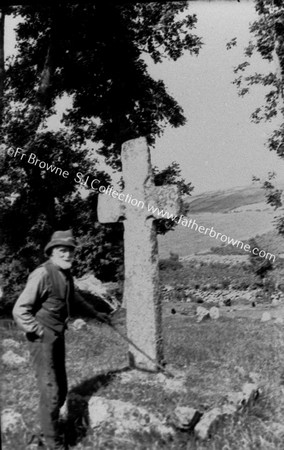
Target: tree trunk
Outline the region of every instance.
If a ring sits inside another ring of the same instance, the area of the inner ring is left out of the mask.
[[[4,54],[4,40],[5,18],[5,12],[3,7],[0,11],[0,125],[1,127],[3,117],[4,99],[4,75],[5,71],[4,62],[5,57]]]

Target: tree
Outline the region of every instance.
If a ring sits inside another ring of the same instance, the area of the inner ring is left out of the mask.
[[[263,280],[267,275],[269,271],[273,270],[273,265],[271,261],[260,256],[258,251],[258,253],[251,252],[249,256],[251,266],[254,273],[260,280]],[[255,249],[259,249],[259,246],[254,238],[251,238],[249,241],[250,248]]]
[[[5,58],[4,53],[4,39],[5,19],[5,10],[1,8],[0,13],[0,126],[1,124],[3,114],[3,110],[4,104],[3,106],[4,88],[4,62]]]
[[[5,76],[5,111],[2,129],[2,143],[6,150],[20,148],[25,155],[22,159],[6,156],[0,181],[2,189],[0,200],[4,212],[2,220],[4,243],[0,260],[10,274],[12,261],[18,261],[20,266],[29,269],[40,260],[40,251],[53,228],[72,226],[80,241],[81,262],[76,268],[78,274],[90,269],[98,269],[103,278],[111,264],[110,249],[116,253],[117,260],[121,262],[121,229],[103,226],[97,223],[96,212],[97,192],[91,192],[85,200],[80,197],[74,177],[78,169],[87,176],[99,179],[104,185],[110,182],[109,176],[99,170],[94,155],[87,150],[95,145],[98,153],[104,156],[107,163],[116,169],[120,168],[120,145],[126,140],[140,136],[146,136],[150,145],[154,144],[156,137],[162,134],[167,123],[175,127],[185,124],[185,118],[181,108],[167,92],[163,81],[151,79],[142,55],[147,53],[156,63],[167,57],[176,60],[186,51],[197,54],[201,45],[200,39],[191,32],[196,22],[196,17],[185,13],[189,2],[182,1],[165,4],[155,3],[117,3],[96,1],[76,5],[63,3],[42,7],[26,6],[15,8],[14,12],[24,18],[17,28],[18,54],[9,60]],[[47,128],[48,120],[56,111],[57,101],[64,95],[72,99],[72,105],[64,114],[61,130],[54,132]],[[158,175],[160,185],[170,180],[175,184],[179,183],[184,194],[190,193],[192,187],[180,178],[179,167],[175,164]],[[64,168],[69,174],[67,180],[27,162],[27,157],[32,153],[40,161]]]
[[[265,103],[262,107],[258,107],[252,114],[252,120],[256,123],[263,121],[270,121],[275,118],[280,117],[280,126],[274,130],[267,143],[268,150],[273,151],[281,158],[284,158],[284,121],[282,120],[284,116],[284,4],[282,0],[255,0],[255,7],[258,14],[258,18],[250,27],[252,38],[245,51],[246,60],[240,64],[235,69],[235,73],[239,75],[234,81],[241,96],[246,95],[250,90],[251,86],[258,85],[266,86],[268,90],[265,96]],[[282,191],[274,187],[273,180],[275,177],[275,173],[269,173],[268,178],[263,184],[266,194],[267,202],[276,209],[283,205],[283,198]],[[267,74],[256,73],[252,75],[246,73],[250,65],[249,59],[255,52],[259,52],[264,59],[274,63],[272,71]],[[279,233],[284,234],[284,217],[279,216],[276,222],[276,227]],[[234,39],[228,44],[228,48],[236,44],[236,40]]]

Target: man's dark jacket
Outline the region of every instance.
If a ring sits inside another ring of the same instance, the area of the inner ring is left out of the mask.
[[[33,335],[42,336],[45,328],[49,329],[58,334],[62,334],[66,326],[67,321],[74,303],[74,288],[73,279],[69,271],[63,271],[49,260],[40,266],[31,273],[29,277],[25,288],[19,297],[13,309],[13,316],[19,327],[29,335]]]

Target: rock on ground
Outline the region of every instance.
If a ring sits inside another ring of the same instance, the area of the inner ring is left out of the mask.
[[[200,420],[195,427],[194,430],[195,436],[201,440],[209,438],[221,422],[227,418],[233,416],[246,407],[251,405],[259,396],[259,389],[256,383],[245,383],[242,389],[242,391],[229,393],[226,397],[226,403],[219,407],[216,407],[204,413]]]
[[[143,431],[149,432],[154,429],[157,432],[162,436],[169,436],[174,434],[174,431],[172,427],[165,424],[165,420],[161,420],[156,416],[149,412],[144,408],[135,406],[129,402],[125,402],[120,400],[112,400],[97,396],[92,396],[88,402],[89,418],[90,427],[94,429],[102,425],[103,423],[112,425],[115,430],[115,435],[124,435],[132,431]]]
[[[113,290],[117,288],[117,283],[103,283],[92,274],[87,274],[82,277],[77,279],[74,279],[75,285],[82,295],[87,295],[92,297],[93,296],[95,300],[101,302],[107,309],[111,311],[115,311],[119,308],[120,304],[112,293]]]
[[[22,431],[26,431],[27,428],[20,413],[18,413],[11,409],[4,409],[1,414],[1,429],[4,436],[7,433],[13,434],[17,433],[17,434]]]
[[[9,338],[2,340],[2,344],[3,348],[12,348],[19,349],[20,347],[20,343],[14,340],[14,339]]]
[[[209,319],[210,317],[210,312],[205,308],[201,306],[198,306],[196,312],[197,317],[197,321],[198,323],[206,319]]]
[[[3,364],[11,368],[16,368],[23,364],[25,364],[27,363],[27,359],[18,355],[11,350],[9,350],[2,355],[2,360]]]
[[[265,312],[262,314],[261,321],[262,322],[266,322],[271,320],[271,314],[269,312]]]
[[[185,406],[177,406],[171,415],[169,419],[170,424],[171,423],[177,428],[184,431],[190,431],[193,429],[200,419],[202,415],[200,412],[193,408]]]
[[[215,320],[219,319],[220,315],[219,308],[215,307],[211,307],[209,311],[210,317],[211,319]]]
[[[80,329],[85,328],[87,327],[87,323],[82,319],[77,319],[73,322],[72,327],[75,331],[82,330]]]
[[[224,416],[224,414],[222,408],[218,408],[216,407],[204,413],[204,414],[201,419],[197,424],[194,429],[195,436],[199,439],[202,440],[209,438],[212,433]]]

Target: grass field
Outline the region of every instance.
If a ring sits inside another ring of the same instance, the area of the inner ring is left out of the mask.
[[[127,364],[125,343],[107,326],[89,322],[88,332],[70,330],[67,334],[67,367],[69,379],[70,410],[68,432],[70,442],[74,449],[139,449],[181,449],[263,449],[283,449],[284,429],[284,393],[280,380],[284,370],[284,332],[281,326],[272,323],[260,324],[259,320],[244,318],[221,318],[217,321],[207,321],[198,325],[193,317],[165,316],[164,324],[165,357],[168,363],[186,372],[186,393],[172,392],[165,392],[162,387],[140,383],[121,384],[119,372]],[[191,406],[203,411],[219,404],[228,392],[240,389],[251,371],[260,375],[262,386],[262,394],[257,404],[233,421],[228,421],[221,426],[211,440],[203,443],[197,442],[188,433],[180,433],[172,440],[165,442],[155,434],[134,434],[125,439],[117,438],[107,424],[99,429],[93,437],[86,428],[86,402],[92,394],[114,399],[126,400],[160,414],[165,417],[178,405]],[[11,408],[22,414],[31,436],[38,428],[38,419],[37,408],[38,396],[34,374],[28,364],[19,368],[2,371],[2,408]],[[20,356],[28,350],[23,334],[14,328],[3,331],[4,337],[12,338],[21,343]],[[23,441],[23,436],[20,436],[5,449],[25,450],[29,448]],[[122,323],[120,329],[125,330]]]
[[[178,260],[160,261],[160,286],[170,285],[170,301],[163,304],[163,327],[165,359],[170,366],[184,372],[186,392],[168,391],[161,384],[150,382],[155,375],[149,375],[149,382],[132,381],[122,382],[121,375],[128,367],[127,344],[109,327],[90,320],[87,330],[74,331],[71,326],[66,334],[67,356],[67,369],[69,384],[67,435],[70,446],[75,450],[270,450],[284,450],[284,326],[270,321],[265,323],[259,322],[263,310],[269,311],[269,292],[254,309],[249,304],[241,311],[238,304],[231,314],[221,313],[220,319],[196,323],[195,313],[198,299],[193,296],[191,303],[184,303],[187,289],[196,289],[200,292],[221,290],[226,291],[259,289],[253,271],[244,262],[230,265],[214,262],[214,256],[239,255],[240,251],[229,247],[213,248],[216,243],[214,239],[208,238],[208,245],[195,242],[197,252],[208,247],[212,262],[208,264],[198,260],[181,264]],[[133,432],[124,438],[115,434],[115,426],[105,423],[93,433],[88,427],[87,401],[93,395],[130,402],[164,418],[169,416],[176,406],[191,406],[203,412],[222,403],[227,393],[239,391],[249,379],[250,371],[260,376],[261,394],[257,402],[233,419],[228,419],[218,427],[210,439],[204,442],[197,441],[187,432],[177,432],[174,438],[163,438],[153,431],[149,433]],[[10,408],[22,415],[28,431],[3,442],[3,450],[36,450],[31,437],[39,433],[38,410],[38,394],[33,370],[28,363],[12,370],[2,366],[2,385],[1,395],[2,409]],[[193,253],[187,228],[177,227],[185,233],[177,235],[176,241],[168,238],[172,248],[165,246],[159,256],[165,257],[170,250],[182,256]],[[284,252],[284,240],[273,231],[258,236],[257,241],[262,248],[277,255]],[[28,356],[28,347],[24,336],[15,326],[3,327],[5,321],[0,321],[2,338],[11,338],[20,343],[20,347],[14,351],[21,356]],[[277,272],[284,276],[284,260],[277,256]],[[231,214],[219,214],[221,222],[227,217],[234,217],[234,227],[241,213]],[[172,307],[183,309],[186,304],[189,314],[171,314]],[[123,318],[117,327],[126,334]],[[267,227],[261,212],[262,226]],[[217,229],[229,235],[229,228],[221,230]],[[183,236],[189,239],[190,246],[186,244]],[[254,234],[262,233],[257,227]],[[254,223],[261,223],[254,217]],[[247,211],[244,217],[250,217]]]

